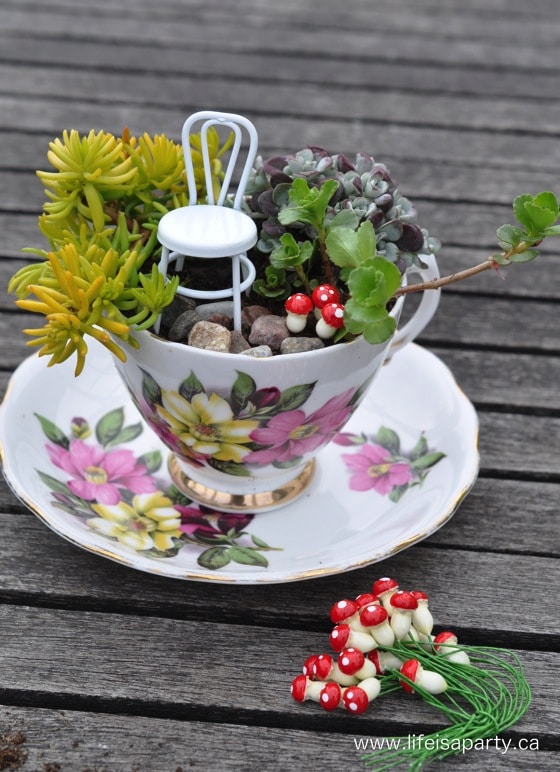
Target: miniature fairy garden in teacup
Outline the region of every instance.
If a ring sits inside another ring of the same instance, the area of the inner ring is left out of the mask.
[[[351,159],[314,147],[264,160],[258,155],[256,131],[246,117],[202,111],[186,119],[181,145],[163,135],[133,137],[126,129],[120,138],[99,130],[83,136],[72,129],[50,143],[47,157],[53,170],[37,172],[48,196],[38,226],[49,247],[26,249],[40,258],[16,272],[9,285],[19,307],[45,316],[44,327],[24,330],[51,366],[75,356],[75,375],[83,370],[91,337],[113,354],[119,372],[144,420],[174,454],[168,465],[174,482],[191,500],[227,513],[267,511],[289,504],[306,491],[314,478],[315,455],[337,435],[359,405],[390,351],[413,339],[436,311],[440,287],[493,268],[534,259],[543,237],[560,234],[558,199],[550,192],[519,196],[513,204],[518,223],[498,229],[500,251],[461,273],[440,278],[434,255],[440,245],[418,223],[415,208],[394,183],[386,166],[361,152]],[[422,290],[422,299],[411,320],[397,330],[405,294]],[[416,464],[439,457],[426,446]],[[239,162],[241,177],[234,194],[228,193]],[[241,150],[243,131],[249,134],[247,154]],[[369,469],[385,467],[364,456]]]

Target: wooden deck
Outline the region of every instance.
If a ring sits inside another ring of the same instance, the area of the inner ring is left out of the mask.
[[[53,534],[0,483],[0,748],[12,732],[23,734],[24,770],[176,772],[191,769],[207,772],[365,769],[353,738],[422,732],[436,728],[438,717],[421,705],[382,700],[363,716],[326,713],[310,703],[300,706],[289,697],[289,684],[308,654],[327,650],[328,610],[335,599],[358,595],[380,575],[397,576],[405,586],[421,586],[434,600],[437,626],[453,624],[463,642],[503,645],[519,651],[533,689],[533,707],[505,736],[514,740],[538,738],[540,752],[476,752],[435,765],[433,769],[559,769],[560,727],[558,662],[560,567],[560,244],[550,244],[539,261],[508,271],[506,281],[490,275],[445,290],[438,313],[419,341],[447,363],[479,412],[481,469],[476,486],[447,525],[427,540],[377,565],[328,578],[263,587],[181,582],[135,571],[79,549]],[[257,124],[263,155],[294,151],[309,143],[348,153],[366,151],[388,164],[403,193],[415,201],[423,222],[443,243],[438,262],[446,273],[465,267],[494,250],[496,227],[510,221],[513,196],[548,189],[560,194],[560,9],[557,0],[346,0],[238,0],[233,4],[216,0],[95,0],[1,0],[0,7],[0,386],[3,393],[14,368],[30,353],[20,332],[30,321],[4,292],[9,277],[23,261],[21,248],[39,241],[35,222],[44,196],[34,171],[45,166],[47,143],[66,128],[165,133],[178,138],[184,118],[196,109],[211,108],[244,113]]]

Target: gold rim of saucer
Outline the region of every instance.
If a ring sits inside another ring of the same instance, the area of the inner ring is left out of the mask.
[[[182,468],[175,454],[170,454],[168,461],[168,468],[170,476],[179,489],[195,502],[212,508],[218,511],[231,512],[257,512],[275,509],[291,503],[305,492],[314,477],[315,469],[315,459],[311,459],[297,476],[284,485],[272,490],[249,494],[236,494],[208,487],[192,479]]]

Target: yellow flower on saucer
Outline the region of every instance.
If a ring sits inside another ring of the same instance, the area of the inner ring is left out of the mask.
[[[225,399],[214,393],[209,396],[204,393],[198,393],[189,401],[175,391],[165,391],[161,392],[163,405],[157,407],[158,414],[168,425],[173,434],[186,446],[199,455],[210,457],[219,460],[240,463],[249,450],[244,446],[251,442],[250,434],[259,426],[259,421],[248,419],[234,419],[231,407]]]
[[[120,543],[138,551],[148,550],[154,548],[164,551],[174,546],[173,538],[178,538],[183,534],[179,529],[181,522],[179,513],[174,509],[170,500],[159,491],[154,493],[140,494],[133,497],[131,505],[123,501],[113,505],[95,504],[91,506],[99,516],[86,521],[88,526],[109,537],[116,538]]]

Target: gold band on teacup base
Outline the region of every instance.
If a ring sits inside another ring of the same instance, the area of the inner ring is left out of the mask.
[[[174,454],[170,454],[168,462],[169,473],[173,481],[182,492],[194,501],[218,511],[256,513],[276,509],[291,503],[304,493],[312,481],[315,470],[315,459],[310,460],[299,475],[284,485],[274,490],[248,494],[235,494],[210,488],[190,478],[183,470]]]

